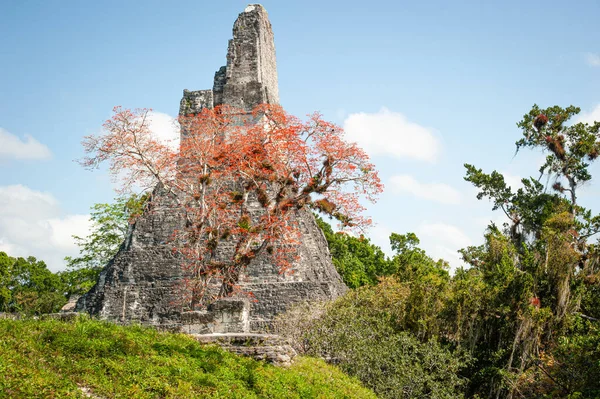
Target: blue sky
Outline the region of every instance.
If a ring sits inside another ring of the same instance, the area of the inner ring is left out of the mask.
[[[457,248],[479,243],[487,221],[501,218],[489,211],[490,204],[475,199],[475,191],[463,179],[465,162],[506,173],[512,180],[536,174],[542,154],[514,154],[519,132],[514,124],[536,103],[542,106],[575,104],[581,107],[587,120],[600,119],[600,30],[597,25],[600,3],[593,1],[566,2],[553,1],[453,2],[439,1],[306,1],[300,2],[264,1],[275,33],[281,103],[291,114],[303,115],[319,110],[326,118],[340,124],[371,153],[387,188],[380,201],[368,208],[377,225],[370,233],[375,242],[385,247],[388,233],[414,231],[422,238],[423,247],[436,257],[443,257],[458,265]],[[176,115],[183,89],[210,89],[215,70],[223,64],[234,20],[248,3],[240,1],[54,1],[0,1],[0,249],[19,256],[33,255],[45,260],[54,271],[63,267],[62,257],[77,251],[69,235],[86,233],[88,208],[94,203],[110,201],[114,196],[110,179],[103,171],[88,172],[72,161],[82,156],[81,137],[98,131],[114,105],[153,108],[159,115]],[[582,191],[583,204],[598,204],[600,190],[593,184]]]

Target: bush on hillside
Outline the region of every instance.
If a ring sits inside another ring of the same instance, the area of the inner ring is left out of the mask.
[[[367,386],[373,389],[378,396],[385,398],[423,398],[446,399],[463,397],[463,389],[467,380],[460,377],[460,372],[468,360],[457,351],[453,353],[435,340],[421,341],[404,327],[407,314],[407,300],[410,296],[410,286],[393,278],[385,278],[376,287],[366,286],[349,292],[343,297],[332,303],[315,305],[301,305],[282,316],[275,323],[276,331],[291,338],[297,350],[310,355],[323,357],[336,364],[347,373],[357,377]]]

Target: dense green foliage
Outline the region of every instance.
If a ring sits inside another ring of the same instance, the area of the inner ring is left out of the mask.
[[[397,280],[404,283],[409,290],[409,296],[406,301],[407,312],[406,321],[412,332],[421,338],[428,338],[433,336],[437,331],[435,327],[438,314],[441,309],[442,294],[450,280],[447,263],[442,260],[435,261],[425,253],[423,249],[419,248],[420,241],[414,233],[401,234],[393,233],[389,236],[392,249],[395,253],[392,258],[387,257],[379,247],[371,244],[370,240],[364,237],[357,238],[341,233],[334,233],[330,225],[317,216],[317,223],[323,231],[327,240],[334,264],[341,277],[348,287],[355,288],[367,285],[376,285],[382,277],[394,276]]]
[[[557,397],[597,397],[600,393],[598,380],[582,376],[599,375],[600,363],[586,360],[597,358],[597,329],[598,299],[598,278],[600,271],[598,245],[589,239],[600,231],[600,218],[578,204],[578,189],[592,178],[588,167],[598,156],[600,149],[600,122],[590,125],[583,123],[568,124],[569,119],[580,111],[575,107],[561,108],[556,106],[544,109],[534,106],[518,125],[524,136],[517,143],[517,149],[532,148],[546,153],[546,160],[539,172],[553,183],[548,187],[533,178],[523,179],[523,188],[513,191],[498,172],[487,174],[468,164],[466,180],[472,182],[480,191],[478,198],[490,198],[495,209],[501,209],[510,221],[501,228],[490,225],[483,246],[464,249],[463,256],[472,268],[467,272],[461,272],[462,286],[477,287],[480,303],[467,306],[458,303],[463,319],[467,314],[472,321],[462,332],[463,336],[456,344],[469,341],[478,360],[474,365],[471,390],[482,395],[491,392],[500,397],[529,397],[534,398]]]
[[[410,308],[411,289],[409,284],[399,282],[396,278],[384,278],[377,286],[366,286],[351,291],[337,301],[316,306],[312,304],[298,307],[279,319],[276,324],[277,331],[292,338],[299,352],[331,359],[349,374],[357,377],[383,398],[430,398],[437,399],[462,397],[463,388],[467,381],[459,375],[460,370],[466,366],[468,357],[457,350],[453,353],[434,339],[420,340],[410,331],[414,321],[414,313]]]
[[[35,257],[21,258],[15,258],[8,256],[5,252],[0,252],[0,312],[15,312],[29,314],[38,314],[54,312],[58,311],[66,302],[63,282],[59,276],[51,272],[43,261],[38,261]]]
[[[240,357],[213,346],[204,346],[184,335],[164,333],[136,326],[124,327],[96,321],[84,320],[68,323],[51,320],[43,321],[26,320],[22,321],[0,320],[0,398],[85,398],[83,390],[91,394],[107,398],[321,398],[376,398],[372,393],[334,367],[316,359],[300,358],[288,369],[275,367],[247,358]]]
[[[327,241],[334,265],[346,285],[351,288],[356,288],[368,284],[373,285],[377,283],[379,277],[391,274],[390,263],[383,252],[380,248],[370,243],[369,239],[362,236],[358,238],[346,234],[334,232],[330,225],[317,215],[314,215],[317,223],[323,232]]]
[[[275,326],[277,332],[290,338],[299,352],[331,359],[349,374],[357,377],[383,398],[461,398],[468,382],[460,373],[468,367],[470,359],[466,352],[439,341],[440,331],[444,326],[440,321],[440,314],[443,310],[450,285],[450,276],[444,261],[433,261],[418,245],[420,240],[412,233],[402,235],[393,233],[390,238],[395,255],[391,258],[385,258],[379,264],[385,266],[379,268],[373,276],[379,284],[366,284],[349,292],[343,297],[332,303],[301,305],[279,318]],[[364,239],[359,239],[337,234],[329,242],[334,262],[338,266],[340,253],[343,261],[352,257],[352,250],[340,251],[345,243],[356,243],[372,250],[374,246]],[[374,251],[362,251],[362,258],[356,257],[356,264],[363,258],[372,264]],[[343,276],[348,269],[338,267]],[[357,267],[353,270],[363,271],[369,269]]]

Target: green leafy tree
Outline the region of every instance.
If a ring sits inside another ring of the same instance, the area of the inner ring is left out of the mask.
[[[5,312],[10,310],[12,296],[11,287],[12,287],[11,280],[11,274],[13,270],[14,258],[9,257],[5,252],[0,252],[0,311]]]
[[[446,337],[447,326],[441,319],[449,293],[451,280],[447,263],[442,260],[434,261],[419,245],[419,239],[414,233],[400,234],[393,233],[390,237],[390,242],[395,254],[391,259],[385,259],[372,275],[372,280],[353,290],[333,303],[299,305],[280,317],[275,324],[275,330],[291,340],[299,352],[327,358],[339,365],[345,371],[357,377],[381,397],[388,398],[456,398],[462,396],[468,381],[461,373],[469,367],[470,361],[465,350],[453,346]],[[372,247],[367,240],[338,235],[328,239],[334,261],[352,259],[353,254],[359,265],[370,264],[371,252],[359,251],[351,245],[354,240]],[[326,225],[323,229],[326,235],[334,233]],[[364,275],[366,268],[356,268]],[[342,274],[348,270],[338,267]]]
[[[363,236],[359,237],[354,237],[347,234],[339,233],[334,232],[330,225],[324,221],[320,216],[315,215],[316,220],[318,225],[322,230],[327,241],[334,265],[346,285],[351,288],[356,288],[365,285],[375,285],[380,277],[392,274],[393,270],[389,261],[382,250],[377,246],[371,243],[369,239]]]
[[[571,213],[575,216],[578,210],[577,195],[577,189],[587,182],[592,178],[588,168],[591,162],[595,161],[600,153],[600,122],[596,122],[592,125],[580,122],[570,125],[566,122],[580,112],[580,108],[572,106],[565,108],[555,106],[544,109],[534,105],[531,111],[517,124],[523,133],[523,138],[517,141],[517,151],[521,148],[531,148],[541,150],[547,154],[546,160],[539,170],[541,174],[547,174],[556,180],[552,188],[557,192],[567,194],[570,201]]]
[[[562,336],[558,338],[556,343],[548,353],[542,353],[538,362],[537,372],[534,376],[534,383],[527,387],[529,397],[545,397],[592,398],[600,398],[600,331],[597,326],[587,326],[585,333],[576,333]]]
[[[401,234],[393,233],[390,236],[390,244],[395,253],[390,261],[391,269],[398,280],[405,283],[410,289],[410,293],[407,299],[405,323],[404,328],[412,332],[420,339],[425,341],[439,334],[440,323],[438,315],[442,311],[450,280],[448,263],[441,259],[437,261],[427,255],[425,251],[419,247],[420,241],[414,233]]]
[[[43,261],[38,261],[35,257],[21,258],[14,258],[9,256],[4,252],[0,252],[0,311],[9,312],[15,312],[27,314],[39,314],[56,312],[67,302],[64,293],[64,286],[59,276],[51,272]]]
[[[494,208],[502,210],[509,219],[502,229],[492,224],[486,233],[484,246],[463,249],[463,259],[472,266],[472,270],[459,272],[453,283],[453,293],[451,301],[457,310],[448,314],[454,316],[453,327],[461,329],[453,338],[459,345],[467,344],[477,359],[471,377],[472,393],[492,394],[496,397],[549,397],[559,392],[565,397],[588,391],[558,382],[563,377],[550,375],[554,363],[565,357],[565,337],[582,334],[581,329],[574,331],[575,326],[595,318],[580,312],[586,307],[596,315],[595,302],[588,292],[597,292],[598,260],[598,245],[590,242],[590,238],[600,231],[600,218],[577,203],[579,187],[592,179],[588,166],[597,158],[600,147],[600,124],[567,123],[580,109],[575,107],[553,107],[542,109],[535,105],[518,124],[524,136],[517,143],[517,149],[530,148],[544,152],[547,156],[538,178],[522,179],[523,187],[515,191],[507,185],[502,175],[496,171],[487,174],[471,165],[465,165],[467,172],[466,178],[480,190],[478,198],[490,198]],[[482,301],[477,305],[463,290],[475,287]],[[582,361],[572,363],[576,373],[585,373]],[[548,178],[548,186],[539,181],[544,175]],[[539,382],[543,380],[552,382],[545,388]],[[583,331],[585,337],[592,328],[588,326]]]
[[[518,151],[529,148],[546,154],[539,176],[523,179],[521,189],[511,189],[500,172],[486,173],[472,165],[466,165],[466,179],[479,189],[478,199],[490,199],[493,209],[505,213],[508,221],[500,227],[492,223],[485,232],[483,245],[465,248],[461,252],[469,269],[460,268],[451,277],[444,261],[434,261],[420,247],[415,234],[393,234],[390,238],[395,255],[367,279],[345,279],[364,286],[349,293],[334,304],[297,311],[291,319],[288,330],[295,329],[294,340],[302,344],[302,350],[336,360],[348,372],[358,376],[384,397],[399,397],[407,391],[424,393],[420,388],[407,388],[405,376],[411,381],[424,381],[418,372],[428,362],[427,357],[417,355],[426,344],[460,357],[466,350],[472,361],[437,369],[443,375],[449,371],[461,376],[467,397],[522,398],[597,398],[599,388],[598,333],[600,326],[600,242],[594,241],[600,231],[600,217],[578,202],[580,186],[591,183],[590,165],[597,159],[600,148],[600,124],[571,123],[570,119],[580,111],[574,107],[535,107],[517,124],[524,136],[516,143]],[[345,244],[352,238],[339,239],[330,232],[328,238],[334,259],[353,259],[357,249]],[[451,383],[438,391],[458,397],[464,391]],[[357,257],[356,275],[367,275],[364,260]],[[410,347],[414,357],[405,357],[402,347]],[[401,376],[394,378],[382,375],[382,370]],[[345,265],[339,268],[341,275],[352,268]],[[402,365],[411,364],[414,374]]]
[[[139,195],[134,194],[128,197],[118,197],[113,204],[101,203],[93,205],[91,209],[90,219],[92,223],[91,233],[86,237],[73,236],[80,249],[80,255],[76,257],[66,257],[67,265],[67,270],[59,274],[67,286],[67,295],[81,295],[88,291],[95,283],[102,268],[115,256],[126,237],[130,226],[143,211],[144,206],[149,194]]]

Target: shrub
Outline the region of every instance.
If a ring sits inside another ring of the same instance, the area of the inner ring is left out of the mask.
[[[385,398],[422,398],[445,399],[462,397],[462,389],[467,381],[458,375],[466,363],[466,357],[459,352],[453,353],[435,340],[421,341],[410,332],[403,329],[406,312],[406,301],[410,294],[409,286],[392,278],[387,278],[375,287],[362,287],[349,293],[335,302],[316,306],[301,305],[278,319],[275,324],[276,331],[291,338],[296,348],[307,354],[323,357],[336,364],[347,373],[357,377],[367,386],[373,389],[378,396]]]

